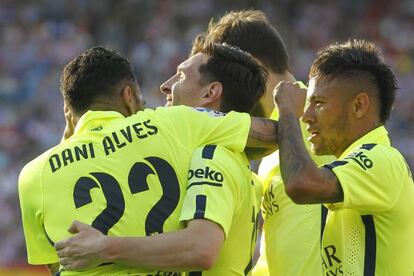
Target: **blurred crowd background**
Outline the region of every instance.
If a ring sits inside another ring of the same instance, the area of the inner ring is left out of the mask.
[[[122,1],[110,0],[91,1],[79,0],[0,0],[0,238],[0,267],[27,263],[18,202],[17,187],[18,174],[25,163],[60,141],[64,127],[63,104],[59,89],[59,78],[64,64],[87,48],[98,44],[111,47],[128,56],[136,68],[138,79],[148,106],[153,107],[164,104],[165,99],[159,91],[159,85],[173,73],[177,64],[187,57],[193,37],[207,27],[209,21],[231,10],[253,7],[264,11],[285,40],[291,60],[291,66],[296,78],[306,81],[309,68],[318,49],[338,40],[342,41],[351,38],[364,38],[375,41],[383,50],[386,61],[396,73],[400,87],[394,113],[388,126],[394,145],[402,151],[414,169],[414,96],[412,89],[414,85],[414,0],[338,0],[334,1],[298,0],[248,1],[210,0],[126,0]]]

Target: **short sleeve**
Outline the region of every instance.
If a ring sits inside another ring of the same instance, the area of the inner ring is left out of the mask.
[[[50,243],[43,225],[42,197],[43,198],[40,180],[41,167],[32,162],[25,166],[20,175],[18,184],[20,205],[21,209],[24,233],[26,243],[28,259],[28,263],[33,264],[43,264],[58,263],[58,257],[51,242]]]
[[[208,144],[217,144],[228,148],[236,152],[243,152],[246,145],[250,129],[251,121],[250,115],[246,113],[230,112],[226,114],[219,112],[203,108],[194,108],[183,106],[175,107],[159,107],[154,111],[163,117],[164,122],[169,121],[173,130],[176,136],[179,136],[182,144],[194,149],[200,146]]]
[[[381,145],[370,144],[365,145],[346,157],[344,160],[338,160],[323,166],[332,170],[337,177],[343,190],[344,196],[344,201],[340,203],[330,204],[326,205],[331,209],[357,209],[362,213],[366,213],[386,211],[392,208],[400,195],[403,183],[398,180],[402,174],[400,156],[396,155],[394,151]]]
[[[237,192],[238,194],[237,186],[233,179],[223,164],[226,161],[219,157],[223,156],[218,152],[222,148],[211,145],[208,145],[202,148],[198,148],[194,153],[189,170],[187,191],[182,208],[180,217],[180,221],[186,221],[194,219],[208,219],[220,225],[227,237],[232,222],[232,218],[236,208]]]

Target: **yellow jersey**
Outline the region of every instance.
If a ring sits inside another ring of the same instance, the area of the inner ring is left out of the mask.
[[[250,125],[250,116],[246,114],[231,112],[225,116],[212,112],[200,112],[188,107],[181,106],[170,108],[161,107],[154,110],[147,109],[127,118],[116,112],[106,111],[88,112],[82,116],[76,127],[74,135],[27,164],[23,169],[19,178],[19,195],[29,263],[34,264],[58,263],[58,257],[53,247],[54,242],[71,236],[67,230],[74,219],[91,225],[106,235],[117,236],[148,236],[179,229],[185,226],[178,220],[187,185],[188,167],[194,150],[204,144],[219,144],[240,153],[245,147]],[[148,275],[150,271],[117,264],[105,264],[87,272],[86,275],[111,275],[131,273],[137,274],[144,272]],[[62,271],[62,275],[70,275],[72,272]]]
[[[260,207],[256,199],[255,185],[247,158],[244,153],[235,153],[221,146],[209,145],[195,151],[190,166],[187,191],[179,220],[184,221],[195,219],[208,219],[220,225],[225,235],[225,239],[216,262],[209,271],[190,272],[189,275],[229,275],[251,275],[253,264],[253,256],[256,242],[257,230],[257,217]]]
[[[373,276],[414,275],[414,185],[411,172],[403,157],[395,148],[391,147],[386,129],[382,126],[366,134],[351,145],[338,160],[325,166],[333,171],[337,177],[342,187],[344,198],[343,202],[326,205],[329,209],[326,225],[323,232],[322,247],[323,267],[326,275],[356,275]]]
[[[264,276],[268,275],[277,276],[297,276],[322,275],[321,259],[320,255],[321,229],[325,222],[327,210],[321,204],[305,205],[297,205],[286,194],[280,171],[279,156],[279,152],[277,151],[272,154],[264,158],[259,168],[259,176],[264,179],[263,186],[262,214],[264,221],[261,242],[261,252],[260,257],[253,272],[254,276]],[[327,163],[333,160],[334,156],[317,156],[311,153],[305,124],[301,122],[301,128],[305,145],[313,160],[319,165]],[[279,116],[276,108],[271,115],[271,119],[277,120]]]

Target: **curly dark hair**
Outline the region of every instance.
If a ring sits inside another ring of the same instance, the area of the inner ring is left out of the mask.
[[[109,99],[117,95],[118,86],[123,80],[136,81],[134,70],[127,58],[121,55],[115,51],[101,46],[97,46],[89,49],[84,52],[71,61],[65,66],[61,76],[60,88],[65,101],[72,109],[75,113],[82,114],[87,111],[91,104],[100,99]]]

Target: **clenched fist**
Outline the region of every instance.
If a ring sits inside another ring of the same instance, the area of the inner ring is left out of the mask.
[[[299,119],[303,115],[305,102],[306,98],[306,87],[300,82],[296,82],[282,81],[273,89],[274,103],[278,108],[279,112],[293,112]]]

